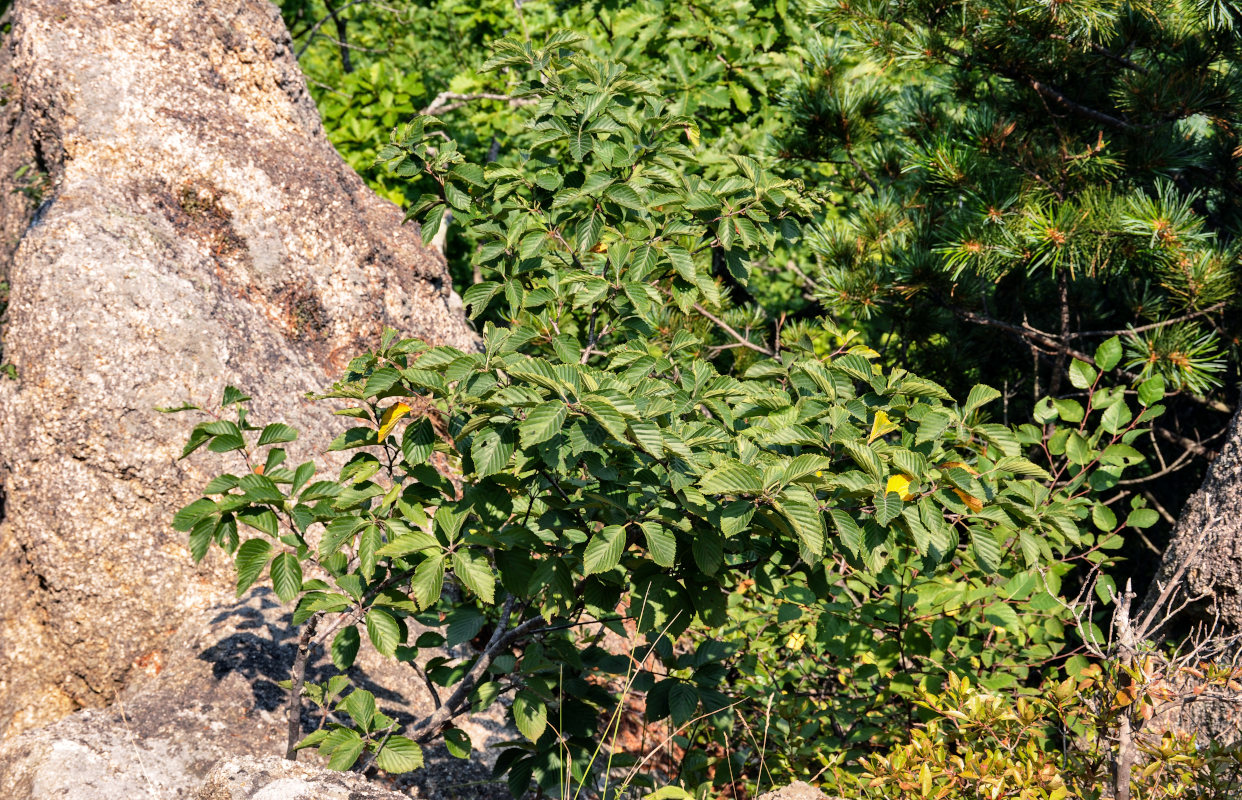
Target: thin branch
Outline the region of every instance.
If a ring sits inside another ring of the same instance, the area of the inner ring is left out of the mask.
[[[774,356],[773,351],[754,343],[739,333],[725,322],[709,312],[696,302],[693,306],[694,310],[715,324],[727,333],[738,342],[738,344],[770,357]]]
[[[301,723],[302,693],[311,642],[323,612],[315,612],[305,623],[299,637],[297,651],[293,668],[287,719],[288,728],[286,760],[297,761],[297,753],[296,746],[301,738]]]
[[[1104,338],[1138,333],[1156,329],[1205,316],[1224,308],[1226,302],[1221,302],[1212,306],[1171,319],[1135,327],[1130,327],[1123,329],[1099,331],[1090,331],[1073,334],[1072,338],[1100,337]]]
[[[429,105],[422,110],[420,114],[433,116],[447,113],[462,108],[470,102],[478,100],[491,100],[505,102],[514,107],[533,105],[539,103],[539,97],[514,97],[509,95],[490,93],[475,93],[467,94],[445,91],[437,95]]]
[[[428,742],[438,734],[444,725],[460,714],[468,702],[469,696],[497,655],[518,639],[547,624],[542,617],[536,616],[511,629],[507,629],[516,599],[511,595],[505,600],[498,623],[488,643],[469,672],[462,679],[457,688],[444,704],[427,717],[411,726],[408,737],[421,744]]]
[[[299,60],[313,42],[320,28],[330,19],[334,19],[337,14],[355,5],[371,2],[373,0],[351,0],[349,2],[320,19],[304,32],[298,35],[298,37],[305,36],[307,37],[301,48],[296,52],[296,56]]]

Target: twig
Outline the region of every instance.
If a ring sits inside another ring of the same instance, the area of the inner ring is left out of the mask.
[[[296,746],[301,738],[301,726],[302,692],[310,647],[316,628],[324,612],[320,611],[311,615],[304,625],[298,640],[298,648],[292,670],[292,678],[287,716],[288,731],[287,740],[286,760],[296,761],[298,753]]]
[[[548,623],[543,618],[536,616],[506,631],[516,599],[510,594],[502,606],[500,618],[487,645],[471,669],[462,679],[458,687],[443,705],[426,718],[413,724],[409,730],[409,738],[421,744],[429,741],[438,734],[442,727],[462,712],[470,693],[499,653],[517,639]]]
[[[540,102],[538,97],[513,97],[509,95],[490,93],[475,93],[467,94],[445,91],[437,95],[430,104],[419,113],[432,116],[448,113],[463,107],[473,100],[491,100],[505,102],[514,107],[532,105]]]
[[[746,347],[762,354],[770,357],[774,356],[773,351],[754,343],[739,333],[725,322],[709,312],[696,302],[693,306],[694,310],[715,324],[735,339],[741,346]]]
[[[1221,302],[1212,306],[1171,319],[1139,326],[1122,329],[1098,331],[1090,331],[1075,333],[1071,338],[1099,337],[1104,338],[1138,333],[1161,328],[1170,325],[1202,317],[1224,308],[1226,302]]]
[[[337,13],[341,12],[355,5],[363,3],[371,2],[371,0],[349,0],[351,1],[321,18],[306,31],[297,36],[307,36],[306,40],[300,49],[296,52],[296,58],[300,59],[313,42],[320,28],[330,19],[334,19]]]

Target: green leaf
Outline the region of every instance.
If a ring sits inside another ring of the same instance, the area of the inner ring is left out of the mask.
[[[862,529],[848,513],[839,509],[831,509],[830,513],[842,543],[848,552],[856,557],[860,557],[863,551],[865,539]]]
[[[464,549],[460,549],[453,553],[453,571],[457,578],[475,595],[488,604],[495,604],[495,576],[485,556],[475,551]]]
[[[438,204],[427,211],[421,222],[421,234],[424,244],[429,244],[433,239],[438,231],[448,207],[444,204]]]
[[[989,386],[980,384],[973,387],[970,392],[963,410],[963,414],[969,414],[986,404],[991,402],[1001,397],[1001,393],[997,390]]]
[[[388,612],[382,609],[373,607],[366,615],[366,624],[368,635],[378,652],[387,656],[393,656],[397,646],[401,645],[401,634],[400,627],[396,619]]]
[[[414,596],[420,608],[426,610],[438,602],[441,596],[445,571],[444,556],[438,553],[429,557],[418,565],[411,584]]]
[[[288,603],[292,601],[302,589],[303,574],[301,565],[295,554],[288,552],[284,552],[277,555],[272,561],[270,569],[270,575],[275,592],[282,602]]]
[[[1081,404],[1076,401],[1068,399],[1055,399],[1052,402],[1058,414],[1063,421],[1073,424],[1080,422],[1084,419],[1085,413]]]
[[[623,526],[607,526],[593,536],[587,544],[583,557],[583,568],[584,574],[589,575],[609,571],[619,563],[626,541],[626,534]]]
[[[994,573],[998,571],[1001,561],[1001,548],[996,538],[990,530],[981,526],[970,526],[973,549],[979,565],[988,572]]]
[[[652,558],[658,565],[668,568],[673,567],[676,561],[676,548],[677,542],[675,534],[657,522],[645,521],[639,525],[644,532],[648,548]]]
[[[694,687],[683,681],[677,681],[670,687],[668,699],[670,715],[675,725],[681,725],[693,719],[699,707],[699,694]]]
[[[472,743],[468,735],[462,729],[455,727],[448,727],[443,732],[443,736],[446,748],[453,757],[463,759],[467,759],[471,756]]]
[[[523,447],[528,447],[548,440],[560,432],[568,415],[568,410],[565,404],[558,399],[538,405],[529,411],[526,418],[519,425],[521,443]]]
[[[264,427],[258,440],[258,445],[262,446],[271,444],[295,441],[298,436],[297,430],[287,424],[281,423],[273,423]]]
[[[1107,506],[1097,502],[1092,508],[1092,521],[1099,530],[1106,532],[1110,532],[1116,529],[1117,522],[1115,513]]]
[[[434,537],[424,531],[416,530],[392,538],[382,547],[375,554],[380,557],[403,557],[418,552],[435,549],[440,549],[440,544]]]
[[[616,406],[604,398],[594,395],[584,399],[581,403],[582,408],[614,438],[625,442],[626,424],[623,416]]]
[[[1159,515],[1155,510],[1144,508],[1139,508],[1131,511],[1126,520],[1126,525],[1130,527],[1139,529],[1151,527],[1159,521]]]
[[[1066,443],[1066,454],[1072,464],[1084,465],[1092,461],[1094,457],[1094,451],[1087,440],[1080,434],[1076,431],[1072,431]]]
[[[763,477],[759,470],[735,460],[727,460],[703,476],[698,485],[700,491],[706,494],[738,494],[742,493],[755,494],[761,493],[763,489]]]
[[[248,507],[237,512],[236,518],[239,522],[273,536],[277,536],[279,523],[275,512],[268,508]]]
[[[239,547],[235,559],[235,568],[237,573],[236,594],[240,596],[253,585],[266,567],[271,557],[273,546],[267,539],[248,539]]]
[[[234,404],[246,402],[252,399],[250,396],[246,395],[234,386],[228,384],[223,391],[221,406],[223,408]]]
[[[217,508],[217,503],[207,498],[200,498],[179,510],[174,516],[172,523],[174,530],[181,532],[188,532],[202,519],[216,512]]]
[[[895,492],[886,492],[875,494],[875,521],[882,526],[886,526],[900,515],[902,510],[902,503],[901,496]]]
[[[1119,336],[1113,336],[1103,342],[1097,349],[1095,353],[1095,360],[1098,367],[1104,371],[1112,370],[1121,360],[1123,353],[1123,349]]]
[[[696,532],[692,542],[692,551],[695,562],[703,573],[707,575],[714,575],[722,565],[724,552],[724,543],[720,533],[714,530],[709,529]],[[822,535],[821,537],[821,550],[822,548]]]
[[[784,490],[774,504],[774,508],[783,516],[793,529],[799,540],[804,559],[812,563],[824,554],[825,528],[824,519],[815,496],[803,487],[793,486]]]
[[[640,448],[655,458],[660,459],[664,458],[664,439],[657,424],[649,420],[631,420],[628,425],[634,440]]]
[[[342,707],[358,727],[364,731],[370,731],[375,721],[377,708],[374,695],[368,691],[356,688],[342,703]]]
[[[475,474],[481,478],[505,470],[514,451],[517,438],[513,426],[506,426],[499,429],[487,428],[476,434],[471,446],[471,456],[474,463]]]
[[[403,433],[401,446],[403,457],[408,466],[417,466],[426,462],[434,450],[436,436],[430,419],[424,417],[407,425]]]
[[[1010,456],[1001,458],[995,462],[995,467],[999,470],[1010,472],[1020,476],[1046,480],[1050,477],[1049,473],[1042,467],[1020,456]]]
[[[357,732],[347,728],[339,728],[331,732],[322,745],[321,749],[331,747],[331,755],[328,762],[328,769],[343,771],[351,768],[363,751],[365,744]]]
[[[1142,382],[1138,389],[1138,398],[1140,403],[1145,407],[1151,406],[1163,400],[1165,393],[1165,382],[1162,376],[1157,375]]]
[[[330,654],[333,665],[342,672],[347,670],[352,666],[357,655],[360,644],[360,635],[356,626],[352,625],[343,629],[336,635],[330,648]]]
[[[537,741],[546,729],[547,721],[547,712],[546,705],[533,691],[523,690],[516,695],[512,709],[515,724],[521,734],[533,742]]]
[[[1089,364],[1078,359],[1074,359],[1071,364],[1069,370],[1070,383],[1076,388],[1084,390],[1090,389],[1094,384],[1098,375],[1097,370]]]
[[[424,764],[424,756],[421,746],[406,737],[398,735],[393,735],[388,738],[383,747],[376,755],[375,764],[382,770],[389,773],[398,774],[412,771],[422,768]]]

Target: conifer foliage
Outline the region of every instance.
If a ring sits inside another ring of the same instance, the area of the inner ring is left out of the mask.
[[[826,163],[841,200],[841,214],[825,223],[815,243],[821,269],[808,277],[811,291],[827,308],[872,320],[909,362],[940,375],[970,376],[1022,385],[1027,399],[1063,390],[1070,361],[1120,330],[1125,348],[1118,376],[1163,376],[1170,387],[1201,396],[1221,385],[1236,358],[1235,296],[1242,203],[1239,127],[1242,122],[1239,13],[1232,3],[1192,0],[1067,2],[832,0],[816,7],[827,38],[810,45],[803,77],[786,94],[793,121],[780,146],[787,157]]]

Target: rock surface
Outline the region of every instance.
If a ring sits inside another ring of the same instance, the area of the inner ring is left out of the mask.
[[[756,800],[827,800],[827,796],[817,789],[802,781],[797,781],[783,788],[760,795]]]
[[[1179,596],[1197,598],[1181,616],[1184,623],[1204,622],[1219,634],[1242,634],[1242,412],[1235,415],[1218,456],[1212,461],[1200,490],[1189,499],[1182,510],[1154,583],[1145,600],[1144,614],[1155,604],[1160,594],[1160,587],[1167,585],[1181,572]],[[1182,602],[1178,600],[1165,606],[1177,607]]]
[[[374,785],[356,774],[335,772],[274,757],[261,758],[244,757],[227,759],[214,767],[204,782],[191,796],[191,800],[406,800],[407,796]]]
[[[307,771],[266,769],[285,750],[287,693],[276,682],[288,679],[296,641],[287,612],[268,590],[255,590],[241,602],[215,607],[182,627],[156,657],[149,660],[108,710],[80,710],[54,723],[0,741],[0,796],[8,800],[115,800],[119,798],[182,800],[198,790],[201,797],[294,798],[301,795],[276,793],[293,787],[295,778],[318,775],[314,751],[300,754]],[[508,798],[505,783],[492,781],[489,768],[495,757],[487,746],[514,736],[503,724],[503,710],[499,705],[462,723],[476,750],[470,762],[452,758],[441,746],[425,749],[426,768],[388,783],[414,796],[450,800],[457,798]],[[353,685],[374,692],[381,710],[405,722],[431,712],[434,704],[415,672],[364,647],[350,675]],[[334,672],[320,651],[308,671],[308,680],[322,680]],[[308,701],[303,713],[304,733],[314,729],[319,718]],[[309,783],[325,790],[319,797],[331,798],[330,782]],[[373,797],[388,797],[377,789]]]
[[[217,401],[226,383],[255,396],[252,420],[289,422],[303,432],[289,456],[293,464],[319,453],[340,429],[329,408],[304,400],[306,392],[324,389],[349,357],[376,341],[383,327],[469,348],[474,340],[449,286],[442,259],[424,248],[397,208],[372,194],[327,143],[277,11],[265,0],[16,0],[1,70],[13,70],[0,113],[5,193],[15,190],[9,162],[29,158],[39,181],[38,211],[29,196],[0,208],[4,231],[18,230],[16,251],[0,247],[0,268],[13,286],[1,358],[17,366],[18,382],[0,376],[0,577],[0,736],[44,724],[76,709],[111,702],[132,672],[150,661],[182,622],[222,597],[232,568],[217,557],[197,569],[168,520],[212,474],[238,465],[215,455],[176,461],[193,419],[156,413],[156,407]]]

